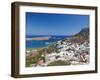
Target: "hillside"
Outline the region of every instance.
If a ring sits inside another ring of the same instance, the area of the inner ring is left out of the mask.
[[[55,67],[56,64],[61,65],[57,63],[56,62],[60,60],[65,62],[62,63],[68,62],[65,64],[68,65],[68,64],[71,65],[84,64],[88,64],[89,62],[89,54],[90,56],[89,49],[90,49],[89,46],[89,28],[83,28],[81,31],[69,38],[67,38],[63,40],[61,40],[52,45],[52,46],[56,46],[56,52],[54,51],[49,54],[49,59],[53,54],[56,58],[57,57],[53,62],[53,59],[51,59],[50,64],[54,64],[52,66],[54,65]],[[48,59],[47,62],[49,62]],[[48,48],[49,50],[49,47]]]
[[[85,28],[83,29],[79,32],[71,37],[63,39],[64,40],[60,40],[52,44],[45,48],[38,49],[35,56],[34,51],[31,51],[30,56],[32,57],[29,57],[29,54],[26,58],[28,68],[30,66],[52,66],[67,65],[75,65],[80,64],[78,65],[88,64],[89,62],[89,56],[90,54],[89,49],[90,51],[89,42],[89,28]],[[33,56],[31,55],[34,54]]]
[[[89,41],[89,28],[85,28],[81,29],[81,31],[71,37],[72,38],[67,39],[67,38],[61,41],[68,41],[72,43],[77,43],[81,44],[85,42],[86,41],[90,42]]]

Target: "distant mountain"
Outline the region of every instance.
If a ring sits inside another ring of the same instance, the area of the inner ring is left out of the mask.
[[[74,35],[75,36],[81,36],[85,38],[86,40],[89,36],[89,28],[83,28],[80,32]]]
[[[86,41],[90,42],[89,41],[89,28],[88,27],[86,28],[81,29],[81,31],[74,35],[68,39],[69,38],[64,39],[63,41],[68,41],[72,43],[82,43]]]

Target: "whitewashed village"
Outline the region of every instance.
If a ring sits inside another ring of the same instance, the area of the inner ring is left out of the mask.
[[[66,43],[64,41],[62,45],[61,42],[62,41],[58,41],[57,45],[58,44],[57,48],[58,46],[59,53],[54,53],[48,54],[45,56],[46,64],[46,65],[50,63],[51,62],[59,60],[66,61],[70,61],[71,66],[72,65],[77,64],[85,64],[89,63],[89,43],[87,42],[85,42],[81,45],[79,45],[75,43],[76,44]]]
[[[37,67],[52,66],[59,66],[64,65],[62,66],[71,65],[84,65],[89,64],[90,49],[89,40],[89,30],[85,29],[81,31],[80,31],[77,36],[71,37],[72,38],[67,38],[63,40],[58,41],[47,47],[42,49],[36,49],[38,50],[33,49],[29,50],[26,51],[26,56],[27,66],[30,67]]]

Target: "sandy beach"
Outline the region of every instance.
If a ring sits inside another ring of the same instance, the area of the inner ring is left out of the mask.
[[[49,40],[50,37],[36,37],[34,38],[27,38],[27,40]]]

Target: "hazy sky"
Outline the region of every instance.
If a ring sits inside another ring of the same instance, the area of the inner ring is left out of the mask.
[[[81,15],[65,14],[56,14],[42,13],[38,13],[26,12],[26,35],[72,35],[79,32],[82,28],[87,27],[89,27],[89,16],[87,15]]]

